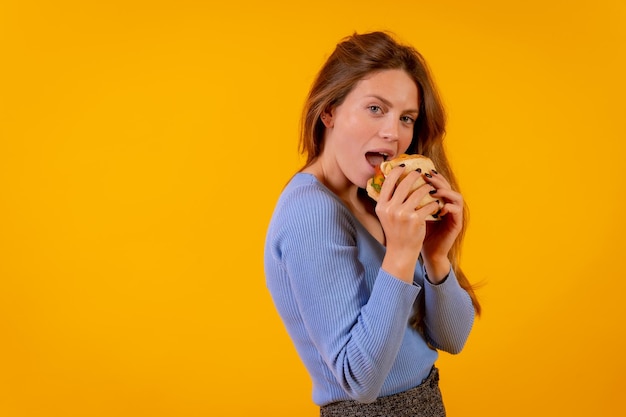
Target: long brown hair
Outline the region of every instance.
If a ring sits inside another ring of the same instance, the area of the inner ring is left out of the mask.
[[[325,127],[321,120],[321,114],[340,105],[357,83],[371,73],[391,69],[402,69],[414,80],[418,88],[420,97],[419,112],[414,128],[413,139],[406,153],[419,153],[432,159],[437,169],[450,183],[454,190],[459,191],[458,184],[450,166],[443,144],[445,134],[446,114],[429,69],[422,55],[412,46],[399,44],[389,32],[373,32],[362,34],[355,33],[339,42],[335,49],[317,75],[306,100],[301,119],[300,150],[307,158],[304,169],[313,163],[322,152]],[[473,287],[459,266],[460,252],[467,224],[468,209],[465,204],[463,228],[449,254],[449,258],[460,285],[469,293],[475,310],[479,315],[481,309]],[[416,309],[416,313],[411,319],[411,324],[417,328],[421,328],[423,316],[423,302],[421,308]]]

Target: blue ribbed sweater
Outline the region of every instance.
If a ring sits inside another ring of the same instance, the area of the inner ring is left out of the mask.
[[[392,276],[380,268],[386,250],[358,221],[339,198],[310,174],[298,173],[293,177],[280,196],[268,229],[265,248],[265,269],[267,285],[276,307],[297,350],[312,379],[313,385],[313,401],[319,406],[341,400],[374,401],[377,397],[394,394],[419,385],[428,375],[439,354],[426,343],[455,354],[462,349],[473,325],[474,313],[470,297],[460,286],[452,271],[443,283],[434,285],[424,278],[423,266],[417,265],[413,286]],[[419,291],[424,291],[425,309],[425,329],[424,336],[407,325]]]

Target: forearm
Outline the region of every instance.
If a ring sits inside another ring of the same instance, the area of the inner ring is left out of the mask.
[[[472,328],[475,314],[470,296],[459,284],[453,271],[451,269],[449,274],[445,280],[437,285],[431,283],[426,279],[424,283],[426,310],[424,319],[427,337],[434,346],[450,353],[459,353],[465,344]]]
[[[419,252],[409,252],[402,249],[396,250],[388,247],[381,266],[384,271],[393,276],[405,282],[410,284],[413,282],[415,270],[418,260]]]
[[[362,307],[357,321],[344,336],[326,334],[325,338],[338,340],[343,339],[345,344],[336,352],[322,347],[321,351],[330,354],[326,359],[345,391],[354,399],[363,402],[369,402],[375,400],[395,360],[405,334],[408,319],[419,288],[412,285],[407,285],[383,272],[378,276],[368,303]],[[338,316],[335,321],[340,320]]]
[[[445,256],[443,256],[438,258],[426,257],[423,258],[424,266],[428,279],[431,283],[436,285],[440,283],[448,276],[451,269],[451,265],[449,259]]]

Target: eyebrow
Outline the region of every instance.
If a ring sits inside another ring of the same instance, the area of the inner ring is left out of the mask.
[[[392,103],[386,99],[378,95],[374,95],[376,94],[368,96],[379,100],[389,107],[392,107]],[[411,113],[415,113],[419,114],[419,109],[406,109],[408,110],[404,110],[404,112]]]

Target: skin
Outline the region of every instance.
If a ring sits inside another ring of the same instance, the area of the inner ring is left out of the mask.
[[[374,167],[366,157],[367,152],[382,152],[388,154],[388,160],[406,151],[412,140],[414,125],[419,110],[419,94],[416,84],[404,70],[386,70],[372,74],[360,81],[346,97],[342,104],[330,109],[321,116],[325,127],[324,148],[317,160],[304,171],[314,175],[340,198],[373,236],[387,248],[382,267],[386,272],[408,283],[412,283],[414,270],[421,252],[429,280],[434,284],[441,282],[450,271],[450,264],[447,256],[463,225],[463,197],[451,189],[450,185],[442,175],[432,172],[431,178],[425,177],[427,183],[411,194],[408,189],[420,173],[413,172],[396,186],[397,180],[402,172],[402,168],[396,168],[390,172],[382,187],[378,203],[374,206],[372,200],[358,192],[374,174]],[[424,219],[439,210],[437,203],[433,202],[416,210],[421,199],[435,189],[433,196],[445,203],[439,215],[443,218],[435,223]]]

